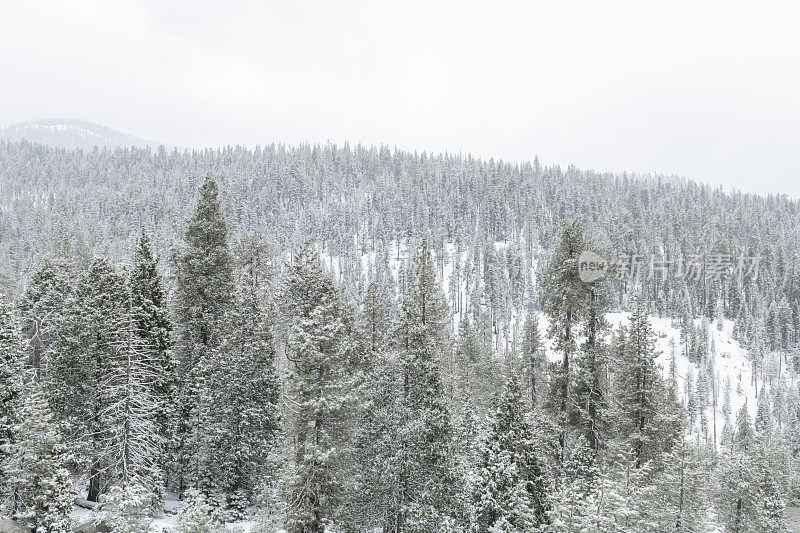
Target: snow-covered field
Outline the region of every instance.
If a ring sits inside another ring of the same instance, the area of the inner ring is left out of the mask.
[[[175,494],[167,494],[163,516],[154,519],[149,533],[169,533],[177,529],[180,514],[183,503],[179,501]],[[94,511],[80,507],[75,506],[71,515],[74,524],[79,525],[87,523],[92,521],[98,517],[98,513]],[[249,521],[239,521],[226,524],[226,529],[231,532],[240,533],[250,533],[255,526],[255,522]]]

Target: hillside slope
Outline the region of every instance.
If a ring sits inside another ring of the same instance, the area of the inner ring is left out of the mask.
[[[24,139],[36,143],[71,150],[76,149],[91,150],[96,146],[100,148],[135,147],[139,148],[152,147],[157,147],[162,143],[155,141],[150,141],[82,120],[72,119],[45,119],[18,123],[0,129],[0,139],[12,142]]]

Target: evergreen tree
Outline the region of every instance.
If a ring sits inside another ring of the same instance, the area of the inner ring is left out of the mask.
[[[222,321],[230,304],[234,286],[232,259],[227,243],[227,227],[218,196],[218,186],[209,173],[200,188],[196,210],[188,222],[185,237],[185,246],[177,260],[176,323],[178,335],[176,347],[178,372],[183,376],[178,394],[177,457],[179,471],[177,483],[180,488],[187,486],[200,487],[203,461],[209,445],[203,441],[209,424],[209,375],[213,353],[219,347],[223,334]]]
[[[222,533],[225,529],[214,510],[203,493],[195,489],[189,489],[184,496],[185,503],[181,512],[176,533]]]
[[[124,492],[133,486],[154,495],[160,494],[163,481],[163,464],[164,436],[158,432],[157,418],[164,410],[152,384],[159,382],[161,368],[157,365],[161,360],[149,342],[138,335],[139,330],[131,297],[128,303],[128,313],[122,316],[115,332],[116,338],[113,342],[113,350],[101,384],[101,393],[108,403],[105,416],[108,429],[104,431],[108,465],[107,470]]]
[[[753,439],[753,431],[748,410],[746,405],[743,405],[737,415],[735,437],[735,444],[737,449],[745,451],[752,445]]]
[[[474,413],[480,419],[487,415],[490,409],[499,371],[490,359],[489,348],[484,346],[470,322],[468,317],[464,316],[459,325],[458,336],[455,341],[451,366],[448,378],[452,399],[451,403],[453,411],[457,415],[468,410]]]
[[[757,402],[756,416],[754,423],[755,430],[760,435],[767,435],[772,429],[772,418],[770,408],[769,394],[767,393],[766,389],[762,389]]]
[[[476,522],[474,530],[479,532],[502,531],[530,531],[546,521],[548,505],[547,498],[548,485],[543,465],[538,458],[531,428],[525,420],[525,411],[517,382],[512,377],[506,383],[496,410],[491,418],[489,432],[479,449],[480,459],[474,487],[474,503]]]
[[[529,390],[529,400],[532,408],[537,406],[539,397],[543,391],[542,382],[543,372],[546,362],[544,346],[539,331],[538,316],[534,310],[530,309],[527,315],[523,332],[522,353],[523,362]]]
[[[322,532],[329,524],[340,503],[341,487],[340,472],[345,461],[343,445],[347,438],[345,421],[348,408],[353,358],[351,337],[353,332],[352,317],[331,277],[323,272],[321,264],[307,245],[294,258],[288,272],[283,298],[288,323],[287,356],[288,361],[287,396],[293,411],[291,417],[295,475],[291,483],[290,532]]]
[[[362,303],[362,309],[358,326],[363,341],[366,345],[369,353],[376,354],[384,348],[389,327],[390,315],[389,317],[390,305],[386,298],[386,294],[381,291],[376,283],[373,282],[368,285],[365,297]]]
[[[450,312],[440,290],[427,242],[423,238],[407,275],[407,287],[393,333],[393,339],[399,366],[399,389],[396,443],[390,463],[396,478],[394,500],[388,514],[389,522],[385,528],[389,531],[425,531],[440,528],[453,512],[452,502],[454,487],[451,452],[452,432],[449,413],[445,402],[441,374],[441,359],[448,349],[449,340],[446,329]]]
[[[276,366],[276,354],[272,331],[272,315],[274,310],[267,300],[264,276],[259,272],[254,260],[250,260],[241,275],[233,299],[233,304],[227,311],[222,324],[224,334],[219,347],[211,352],[211,372],[209,376],[209,432],[207,437],[210,455],[204,458],[204,486],[227,497],[229,504],[240,516],[252,502],[256,488],[266,475],[267,458],[278,439],[281,424],[279,412],[279,383]]]
[[[135,484],[124,487],[118,485],[113,487],[103,498],[102,515],[102,523],[116,533],[138,533],[149,531],[153,522],[152,512],[153,504],[153,496],[150,489]]]
[[[709,485],[706,473],[699,450],[693,447],[684,439],[678,438],[674,448],[660,458],[664,468],[654,479],[655,491],[653,503],[659,531],[701,531],[706,529],[708,502],[707,492]]]
[[[562,227],[553,255],[541,274],[540,285],[540,297],[543,303],[545,313],[550,321],[548,335],[554,342],[554,349],[561,354],[562,360],[560,366],[555,371],[551,381],[553,388],[549,401],[550,405],[558,415],[562,430],[559,439],[562,450],[561,457],[563,461],[566,456],[566,432],[569,416],[573,405],[570,397],[570,384],[572,380],[572,360],[577,349],[576,340],[579,334],[579,326],[584,317],[587,304],[587,285],[579,279],[578,259],[581,252],[588,247],[581,223],[576,220]]]
[[[741,533],[754,531],[775,533],[787,531],[783,512],[785,505],[781,497],[779,489],[775,481],[775,471],[764,451],[751,449],[749,453],[735,453],[726,457],[720,469],[716,502],[717,512],[726,531]]]
[[[174,400],[178,382],[175,365],[171,349],[172,345],[171,340],[172,325],[167,307],[167,300],[163,281],[158,270],[158,261],[152,250],[152,241],[143,228],[134,252],[133,265],[128,278],[128,284],[131,300],[131,309],[135,326],[135,333],[148,356],[152,380],[148,387],[155,410],[153,422],[157,433],[162,443],[158,461],[161,471],[166,472],[168,464],[166,443],[170,440],[174,414]]]
[[[119,405],[111,390],[111,376],[118,370],[120,342],[126,338],[120,328],[128,311],[128,301],[124,280],[105,260],[95,259],[81,275],[72,294],[65,304],[65,308],[53,336],[52,361],[47,373],[47,394],[57,420],[69,425],[72,429],[67,446],[77,451],[80,465],[88,469],[89,481],[87,500],[97,501],[101,493],[109,487],[118,473],[115,469],[120,454],[112,443],[119,442],[113,433],[120,429],[116,424],[114,407]]]
[[[65,465],[65,451],[45,398],[38,384],[30,377],[25,384],[20,403],[17,420],[12,429],[11,442],[2,446],[2,461],[0,465],[4,487],[3,494],[9,498],[11,517],[39,533],[70,533],[71,527],[69,515],[72,509],[71,485]]]
[[[76,270],[74,265],[64,257],[46,258],[33,275],[20,303],[20,310],[26,339],[30,339],[28,352],[30,364],[37,373],[37,379],[41,381],[47,380],[45,374],[51,363],[53,341],[74,290]]]
[[[19,422],[20,399],[23,391],[24,353],[24,347],[20,325],[13,313],[11,305],[6,302],[4,294],[0,293],[0,463],[3,458],[3,447],[12,444],[13,427]],[[3,481],[2,474],[0,471],[0,485]]]
[[[587,284],[587,295],[586,318],[584,329],[586,341],[582,344],[579,356],[576,361],[577,370],[576,374],[575,397],[577,407],[575,415],[575,423],[580,432],[585,435],[587,442],[591,449],[598,451],[607,439],[609,431],[609,420],[606,412],[608,399],[606,366],[607,362],[607,347],[603,338],[609,326],[604,317],[609,305],[605,286],[599,280]]]
[[[396,361],[388,355],[390,306],[376,283],[370,283],[358,316],[357,327],[357,351],[362,354],[360,379],[357,385],[357,397],[361,399],[353,426],[353,444],[352,459],[348,465],[349,470],[344,504],[339,516],[341,524],[353,531],[368,530],[383,526],[386,520],[384,513],[390,506],[392,478],[386,467],[393,441],[397,396],[394,377],[397,373]]]
[[[658,369],[655,362],[655,336],[647,316],[644,302],[640,299],[631,317],[624,357],[618,370],[620,388],[618,395],[622,417],[621,434],[627,436],[635,458],[635,465],[640,468],[645,461],[654,458],[662,447],[669,446],[669,439],[673,437],[666,427],[657,425],[659,413],[667,408],[669,396],[666,392]]]

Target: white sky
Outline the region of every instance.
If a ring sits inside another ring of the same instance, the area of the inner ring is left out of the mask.
[[[182,146],[314,141],[360,142],[420,150],[460,152],[519,161],[538,155],[542,162],[606,170],[672,173],[757,193],[784,192],[800,198],[798,151],[800,144],[800,9],[791,2],[615,1],[442,2],[258,1],[0,1],[0,125],[37,118],[81,118],[139,136]]]

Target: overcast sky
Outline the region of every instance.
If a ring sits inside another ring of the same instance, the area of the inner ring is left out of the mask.
[[[0,125],[38,118],[81,118],[139,136],[182,146],[348,141],[430,151],[470,152],[478,156],[520,161],[539,156],[542,162],[604,170],[672,173],[748,191],[785,192],[800,198],[798,151],[800,144],[800,9],[787,2],[615,2],[603,1],[454,2],[242,1],[28,1],[3,3],[0,19]]]

